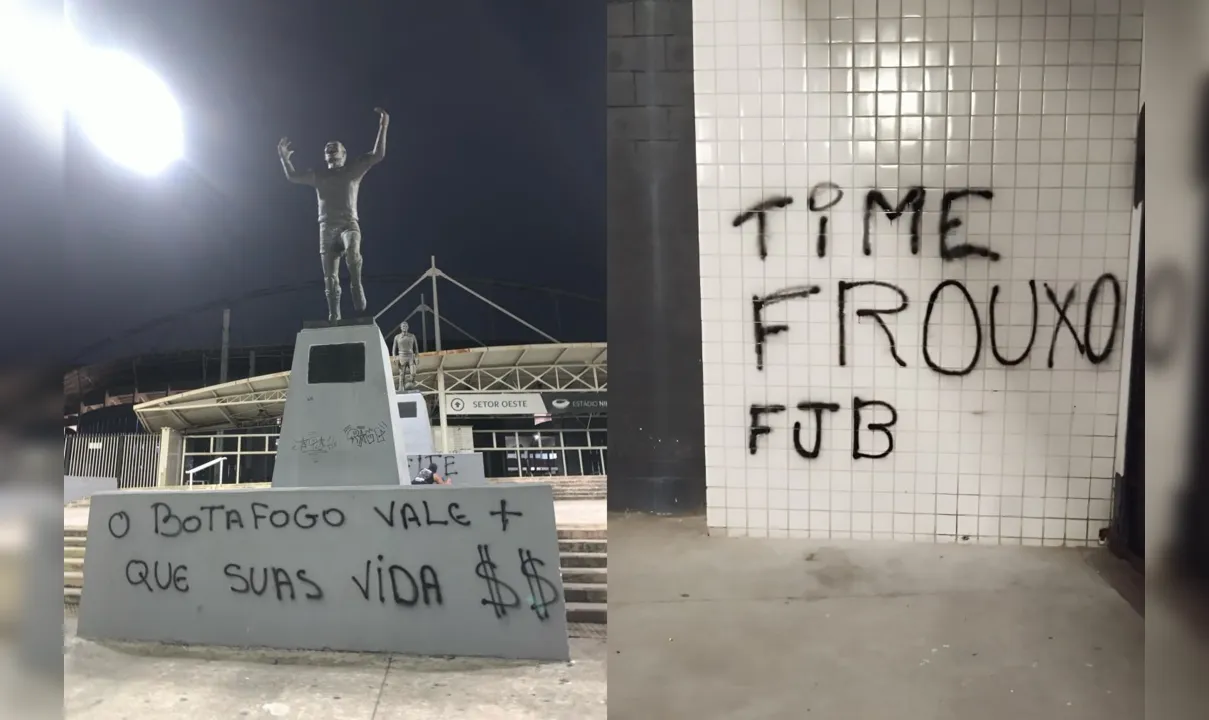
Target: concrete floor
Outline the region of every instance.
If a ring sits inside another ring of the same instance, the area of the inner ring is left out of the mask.
[[[75,618],[66,618],[64,648],[63,718],[86,720],[132,720],[155,717],[188,718],[192,720],[237,720],[241,718],[279,718],[290,720],[601,720],[607,717],[604,640],[571,639],[572,663],[543,664],[475,659],[435,659],[363,654],[236,650],[212,648],[187,648],[145,644],[98,644],[75,637]]]
[[[686,520],[637,516],[609,516],[609,717],[615,719],[679,718],[872,720],[1131,719],[1143,716],[1143,619],[1091,566],[1097,550],[707,538],[703,518]]]

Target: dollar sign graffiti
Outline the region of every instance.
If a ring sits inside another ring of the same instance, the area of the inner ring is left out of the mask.
[[[476,575],[486,581],[488,588],[488,597],[481,600],[481,604],[491,606],[497,618],[505,617],[509,608],[518,608],[520,604],[520,598],[513,588],[496,576],[497,565],[491,559],[488,545],[483,544],[477,546],[480,560],[475,569]],[[512,599],[505,602],[505,593],[509,594]]]
[[[547,620],[550,616],[549,607],[557,603],[559,599],[556,587],[553,582],[539,573],[539,569],[545,566],[544,561],[534,558],[531,551],[519,548],[518,552],[521,563],[521,569],[528,582],[530,597],[530,607],[541,621]]]

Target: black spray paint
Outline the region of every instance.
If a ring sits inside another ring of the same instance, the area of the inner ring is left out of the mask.
[[[864,199],[862,247],[865,255],[872,255],[871,226],[874,208],[879,208],[892,223],[909,211],[911,215],[910,231],[912,255],[919,255],[922,232],[922,216],[927,193],[923,186],[915,186],[908,189],[896,205],[892,205],[880,189],[870,189]],[[964,242],[950,247],[948,240],[951,234],[965,223],[955,215],[954,204],[964,199],[975,197],[990,201],[994,195],[992,190],[983,188],[964,188],[945,192],[942,196],[939,229],[940,258],[949,261],[977,256],[996,261],[1000,259],[1000,254],[985,247]],[[785,208],[795,202],[791,196],[775,196],[758,203],[737,215],[732,222],[733,227],[740,227],[753,218],[757,221],[758,256],[764,261],[768,254],[767,211]],[[821,214],[835,206],[844,198],[844,190],[837,184],[829,181],[816,184],[811,188],[808,199],[808,210]],[[819,258],[826,257],[829,221],[829,215],[820,216],[816,242],[816,252]]]
[[[547,578],[542,575],[541,571],[545,566],[545,562],[533,556],[530,550],[520,548],[518,553],[522,573],[526,579],[529,590],[530,608],[541,621],[549,620],[550,615],[549,608],[559,600],[555,584]]]
[[[891,206],[885,195],[879,190],[870,190],[865,197],[863,220],[863,251],[866,256],[872,255],[871,232],[871,221],[874,207],[880,208],[890,222],[894,222],[907,211],[911,211],[910,232],[910,251],[912,255],[918,255],[920,251],[921,239],[922,216],[926,195],[926,189],[917,186],[909,189],[897,206]]]
[[[763,319],[763,312],[769,305],[785,302],[792,299],[810,296],[821,292],[821,288],[816,285],[790,287],[764,296],[753,296],[753,318],[755,341],[756,364],[758,370],[762,370],[764,365],[764,353],[765,341],[768,337],[788,330],[788,324],[766,324]]]
[[[1052,369],[1054,365],[1054,357],[1058,336],[1061,329],[1065,327],[1074,341],[1078,352],[1081,357],[1085,354],[1085,349],[1080,339],[1079,334],[1068,317],[1067,313],[1076,296],[1078,285],[1072,286],[1060,304],[1055,292],[1048,284],[1044,284],[1045,294],[1058,315],[1053,330],[1050,347],[1047,359],[1047,367]]]
[[[452,521],[455,525],[469,527],[471,523],[461,511],[459,504],[455,502],[445,503],[445,507],[441,508],[442,503],[434,501],[436,508],[435,514],[428,500],[418,503],[423,517],[415,504],[408,502],[399,503],[392,501],[384,508],[374,506],[374,511],[389,527],[396,528],[396,518],[403,531],[415,527],[446,526]]]
[[[886,457],[894,451],[894,436],[890,429],[896,424],[898,418],[896,409],[888,403],[875,400],[864,400],[853,397],[853,420],[852,453],[853,459],[880,459]],[[870,421],[866,427],[870,430],[883,433],[887,440],[887,445],[884,451],[874,454],[865,452],[860,449],[861,413],[864,408],[881,407],[889,411],[891,419],[887,422],[876,422]]]
[[[130,529],[130,519],[128,514],[124,511],[117,511],[109,517],[107,526],[110,534],[113,538],[118,539],[124,538],[128,533]]]
[[[832,182],[823,182],[815,185],[810,191],[808,198],[808,209],[813,212],[823,212],[833,207],[840,202],[844,196],[843,190],[836,184]],[[825,257],[827,245],[827,229],[830,218],[824,214],[819,221],[819,229],[817,234],[816,251],[819,258]],[[831,200],[824,203],[822,199],[827,192],[832,193]]]
[[[950,278],[936,285],[929,297],[924,315],[922,353],[925,364],[933,371],[946,376],[966,376],[978,366],[984,344],[982,316],[971,294],[962,282]],[[1078,286],[1071,287],[1063,301],[1059,301],[1054,290],[1045,284],[1045,291],[1055,312],[1056,319],[1047,362],[1052,369],[1058,333],[1064,328],[1075,342],[1078,352],[1094,364],[1104,363],[1114,351],[1124,300],[1120,283],[1112,273],[1105,273],[1095,281],[1084,312],[1081,332],[1069,317]],[[941,367],[935,358],[930,343],[934,311],[943,291],[951,285],[960,293],[971,313],[975,335],[973,354],[965,366],[957,368]],[[900,314],[909,307],[909,298],[902,289],[891,283],[879,281],[837,281],[838,365],[847,367],[848,316],[850,292],[862,286],[880,287],[895,292],[899,298],[898,306],[883,308],[861,308],[854,311],[857,318],[871,317],[887,338],[891,355],[900,368],[908,365],[898,350],[896,338],[884,316]],[[1032,325],[1028,344],[1016,358],[1006,357],[1000,344],[997,309],[1001,288],[998,284],[992,286],[989,303],[989,328],[991,352],[995,360],[1004,367],[1018,366],[1028,359],[1035,345],[1039,320],[1039,304],[1036,280],[1029,280],[1028,285],[1032,299]],[[788,288],[768,296],[753,298],[757,369],[764,370],[765,342],[769,336],[788,331],[789,325],[764,323],[762,312],[768,304],[821,293],[820,287],[811,285]],[[1111,297],[1111,327],[1103,348],[1098,351],[1087,348],[1096,315],[1106,309],[1099,307],[1103,295]],[[779,406],[752,406],[766,411]],[[763,435],[759,422],[751,426]]]
[[[1106,273],[1098,278],[1093,284],[1086,303],[1083,336],[1083,344],[1088,360],[1094,364],[1100,364],[1110,357],[1114,348],[1123,303],[1122,290],[1119,282],[1115,276]],[[1101,352],[1093,351],[1091,335],[1094,314],[1102,287],[1106,282],[1113,293],[1112,316],[1109,335]]]
[[[459,475],[457,461],[457,456],[446,454],[444,455],[426,455],[416,456],[416,466],[419,468],[427,467],[430,463],[439,462],[444,466],[440,472],[441,476],[447,479],[451,479]]]
[[[834,403],[802,402],[797,405],[797,409],[814,413],[814,421],[815,433],[813,445],[811,449],[804,448],[800,438],[802,425],[801,421],[795,421],[793,428],[793,440],[795,449],[800,456],[809,459],[818,458],[821,451],[823,412],[837,412],[840,408],[839,404]]]
[[[436,570],[430,565],[422,565],[416,574],[404,567],[396,564],[387,565],[383,554],[378,554],[375,562],[367,559],[361,579],[355,576],[351,578],[364,599],[369,601],[376,587],[379,602],[384,605],[388,599],[387,591],[389,587],[389,597],[397,606],[414,607],[421,603],[426,607],[443,605],[443,596]]]
[[[389,426],[384,422],[380,422],[376,426],[356,425],[346,425],[343,430],[346,438],[352,447],[361,448],[385,442],[388,436]]]
[[[297,601],[299,597],[295,583],[303,589],[302,599],[310,601],[319,601],[325,596],[321,587],[309,577],[305,569],[292,570],[273,566],[262,567],[250,566],[245,570],[240,563],[228,563],[224,568],[224,574],[232,583],[229,588],[233,594],[251,594],[259,597],[263,596],[272,588],[274,598],[280,602]]]
[[[950,376],[961,376],[968,375],[976,366],[981,355],[983,340],[983,331],[977,308],[972,297],[963,284],[958,281],[950,279],[942,282],[935,288],[929,298],[923,324],[922,352],[925,362],[932,370],[940,374]],[[971,311],[974,322],[976,337],[974,353],[968,364],[964,368],[952,369],[942,367],[932,358],[929,348],[929,333],[933,311],[941,292],[948,286],[954,286],[959,290]]]
[[[940,256],[944,260],[948,261],[967,258],[974,255],[988,258],[993,261],[997,261],[1001,258],[999,254],[987,248],[968,243],[962,243],[949,248],[947,238],[952,232],[963,225],[961,218],[953,217],[953,204],[958,201],[970,197],[977,197],[990,201],[993,197],[993,192],[989,189],[963,189],[944,193],[942,200],[939,233]]]
[[[870,317],[880,326],[888,340],[892,357],[900,367],[907,367],[906,362],[898,355],[895,337],[881,316],[897,314],[907,309],[909,302],[905,291],[890,283],[878,281],[860,281],[854,282],[840,281],[838,285],[839,353],[839,366],[846,367],[846,306],[847,294],[850,290],[864,286],[873,286],[885,288],[895,291],[899,297],[899,305],[893,309],[858,309],[855,314],[857,318]]]
[[[478,551],[480,560],[475,569],[476,575],[487,583],[488,597],[481,600],[482,605],[490,607],[497,618],[502,618],[506,616],[509,609],[515,609],[520,607],[520,598],[516,591],[506,582],[497,578],[498,566],[491,558],[489,546],[485,544],[479,544]]]
[[[157,535],[170,538],[186,534],[194,534],[204,529],[210,532],[231,531],[237,529],[246,529],[242,512],[235,508],[229,508],[225,505],[204,505],[199,508],[199,514],[178,515],[167,503],[157,501],[150,504],[153,515],[153,532]],[[263,502],[253,502],[249,504],[252,529],[257,530],[273,528],[278,529],[289,527],[308,530],[318,527],[339,528],[346,522],[346,515],[338,508],[326,508],[313,513],[305,502],[291,509],[274,508]]]
[[[749,409],[750,418],[748,439],[749,454],[756,455],[758,447],[757,440],[760,436],[770,434],[771,428],[762,422],[766,415],[784,412],[787,408],[783,405],[753,405]]]
[[[767,257],[767,224],[766,215],[768,210],[777,209],[782,209],[793,203],[793,198],[786,196],[778,196],[760,202],[736,216],[732,222],[733,227],[740,227],[754,217],[757,221],[757,236],[759,257],[763,260]]]
[[[891,429],[897,422],[898,417],[896,409],[888,403],[875,400],[865,400],[854,396],[852,412],[853,439],[851,456],[855,459],[879,459],[887,456],[894,450],[894,439]],[[797,404],[797,410],[812,413],[815,427],[814,440],[810,448],[805,447],[801,440],[802,422],[796,420],[793,426],[793,441],[796,452],[805,459],[815,459],[820,456],[822,447],[822,427],[824,412],[838,412],[842,407],[836,403],[805,401]],[[751,421],[748,432],[749,452],[754,455],[758,452],[757,437],[771,433],[771,429],[762,422],[764,416],[785,411],[785,405],[752,405],[750,409]],[[859,435],[862,428],[883,433],[887,438],[887,448],[874,454],[861,449]],[[862,427],[862,411],[868,408],[885,408],[891,417],[885,422],[870,421]]]
[[[500,518],[502,532],[506,532],[509,526],[510,518],[523,516],[521,512],[507,510],[507,498],[501,498],[500,503],[499,510],[489,512],[490,516]]]
[[[146,588],[149,592],[174,590],[181,593],[189,593],[187,565],[168,562],[155,561],[151,563],[137,559],[131,559],[125,566],[125,576],[128,583],[133,586],[141,586]]]
[[[997,283],[992,289],[989,306],[989,332],[992,355],[1001,365],[1011,367],[1022,363],[1030,354],[1034,345],[1037,333],[1039,316],[1039,305],[1035,279],[1028,281],[1032,299],[1032,320],[1030,338],[1023,352],[1015,360],[1009,360],[1001,354],[997,341],[995,308],[1000,289]]]

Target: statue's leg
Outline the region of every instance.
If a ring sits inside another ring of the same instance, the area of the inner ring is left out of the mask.
[[[359,230],[346,230],[343,234],[345,248],[345,259],[349,273],[349,285],[354,307],[358,313],[365,313],[367,302],[362,282],[362,268],[363,262],[360,249],[361,243],[361,234]]]
[[[321,255],[325,287],[325,292],[329,313],[329,321],[335,322],[341,319],[340,305],[341,297],[341,290],[339,280],[339,265],[340,253],[333,249],[325,249]]]
[[[343,252],[342,240],[339,228],[321,222],[320,227],[320,248],[325,290],[329,312],[329,321],[333,322],[340,319],[340,303],[341,291],[339,279],[339,259]]]

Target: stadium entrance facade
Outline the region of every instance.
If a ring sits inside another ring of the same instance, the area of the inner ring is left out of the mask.
[[[434,419],[433,438],[437,452],[482,452],[487,477],[496,479],[573,476],[603,476],[607,474],[607,352],[605,343],[545,344],[449,350],[420,354],[416,383]],[[133,405],[140,431],[131,433],[83,433],[68,436],[65,445],[65,475],[116,477],[120,487],[262,483],[271,479],[282,412],[289,387],[289,371],[254,376],[150,399]]]

